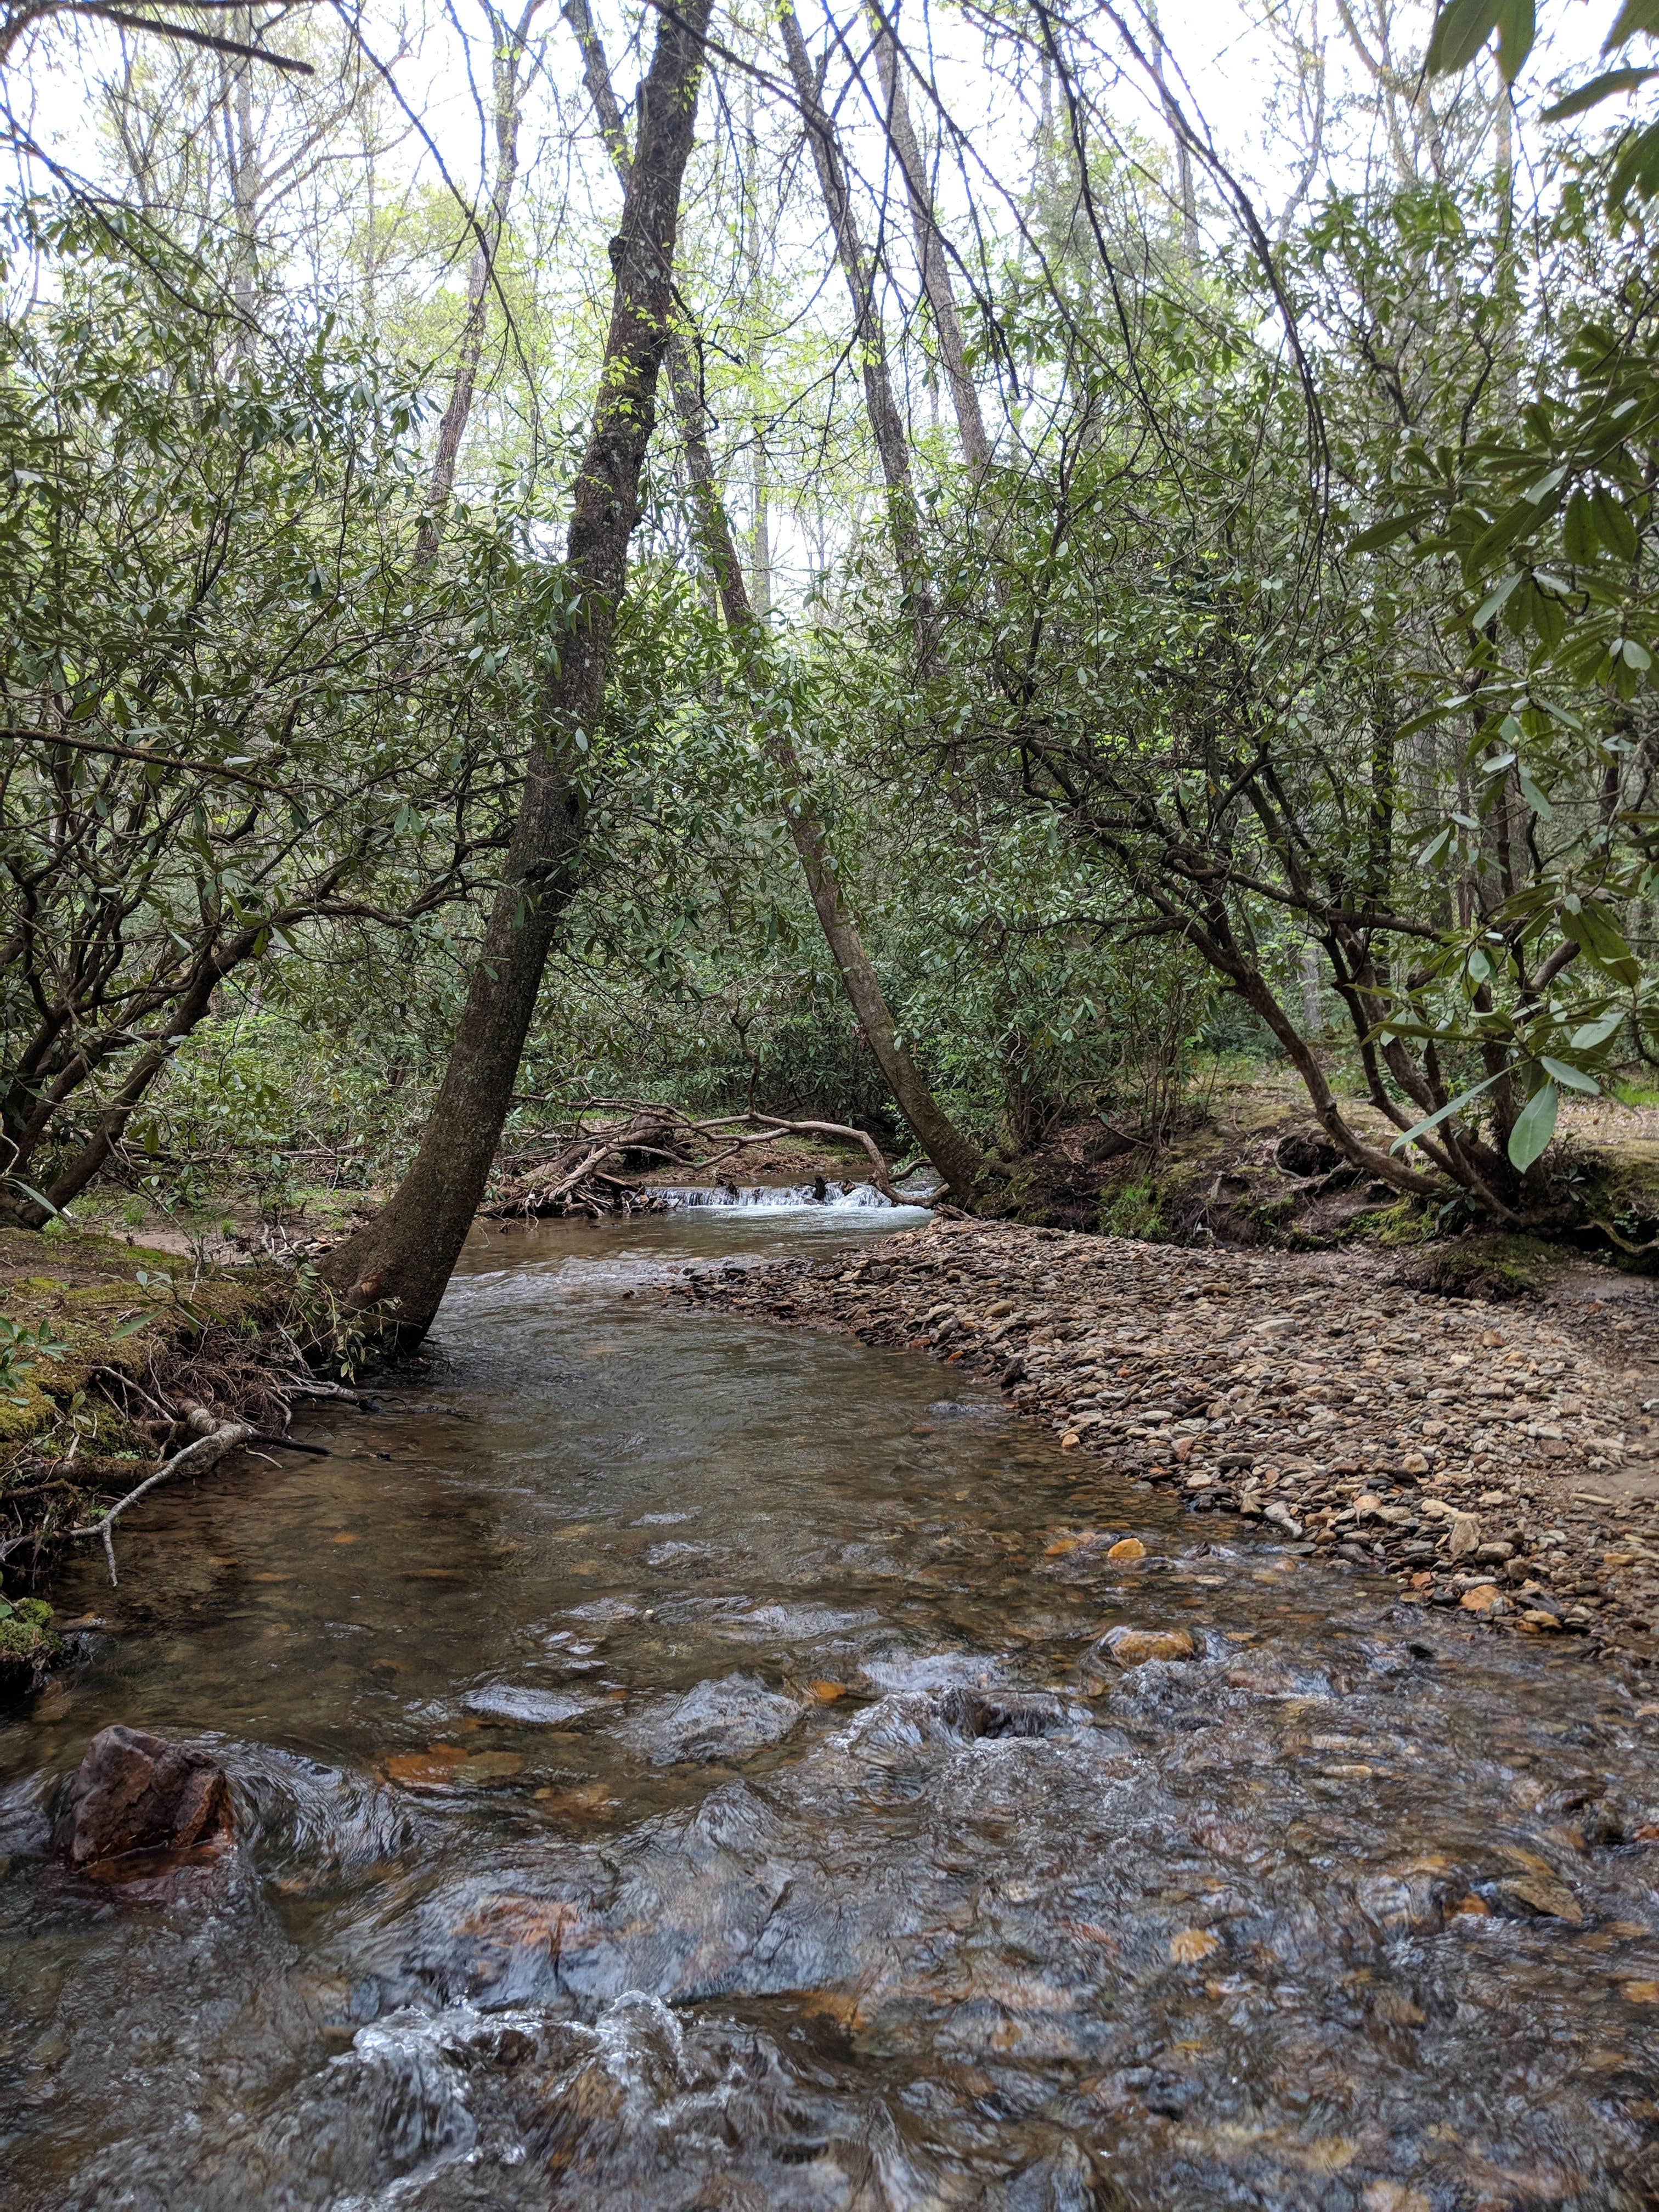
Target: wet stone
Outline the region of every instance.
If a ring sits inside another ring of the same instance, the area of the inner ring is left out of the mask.
[[[1198,1651],[1194,1635],[1184,1630],[1147,1628],[1121,1625],[1107,1632],[1097,1647],[1103,1656],[1120,1668],[1129,1669],[1153,1662],[1179,1662],[1192,1659]]]
[[[220,1851],[234,1841],[234,1816],[224,1770],[205,1755],[146,1732],[114,1723],[96,1735],[64,1793],[55,1831],[56,1847],[76,1870],[119,1880],[125,1870],[154,1870],[159,1862]]]
[[[702,1682],[683,1696],[656,1705],[624,1723],[615,1733],[629,1749],[658,1766],[683,1761],[729,1763],[778,1743],[792,1731],[801,1717],[802,1705],[773,1692],[757,1676],[741,1672],[720,1680]]]

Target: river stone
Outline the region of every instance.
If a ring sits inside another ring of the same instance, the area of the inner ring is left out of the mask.
[[[221,1766],[204,1755],[145,1732],[114,1723],[95,1735],[64,1795],[54,1836],[55,1845],[77,1870],[115,1871],[115,1863],[194,1853],[234,1842],[234,1818],[227,1778]]]
[[[803,1709],[792,1700],[769,1690],[758,1676],[741,1673],[701,1683],[687,1693],[629,1720],[617,1733],[623,1741],[653,1765],[663,1765],[685,1761],[708,1762],[738,1759],[782,1740],[794,1728]]]
[[[467,1693],[462,1702],[468,1711],[482,1716],[528,1725],[558,1726],[586,1715],[606,1701],[596,1697],[507,1684],[490,1685]]]
[[[1132,1668],[1152,1661],[1176,1662],[1193,1659],[1197,1649],[1194,1637],[1185,1631],[1147,1629],[1121,1624],[1109,1631],[1100,1640],[1098,1649],[1122,1668]]]

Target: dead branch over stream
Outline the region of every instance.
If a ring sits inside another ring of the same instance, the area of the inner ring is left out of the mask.
[[[751,1148],[786,1136],[806,1136],[856,1144],[869,1160],[869,1182],[892,1204],[900,1203],[882,1150],[868,1133],[848,1125],[745,1112],[699,1120],[679,1109],[644,1101],[607,1097],[585,1101],[568,1134],[556,1132],[541,1140],[558,1145],[552,1155],[518,1171],[480,1211],[495,1218],[586,1213],[592,1217],[660,1209],[662,1195],[643,1179],[653,1171],[670,1166],[703,1181],[723,1179],[720,1173]],[[593,1127],[585,1126],[590,1114],[618,1116]]]

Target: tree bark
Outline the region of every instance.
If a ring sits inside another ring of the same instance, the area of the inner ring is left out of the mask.
[[[823,828],[806,801],[807,780],[786,728],[775,724],[763,735],[768,751],[784,778],[785,815],[819,921],[856,1018],[899,1109],[954,1199],[967,1204],[984,1164],[981,1156],[933,1097],[921,1072],[898,1036],[876,971],[842,899]],[[690,350],[677,332],[667,354],[670,380],[692,489],[695,525],[702,551],[713,574],[727,629],[750,661],[767,649],[767,629],[751,604],[708,441],[703,400]],[[580,46],[586,85],[607,145],[626,187],[631,159],[605,57],[586,0],[565,0],[563,12]]]
[[[763,742],[783,781],[785,816],[817,917],[855,1015],[897,1105],[918,1141],[957,1201],[968,1204],[984,1165],[981,1157],[939,1104],[895,1028],[878,975],[842,895],[824,830],[805,799],[807,779],[786,728],[775,721],[764,732]],[[681,416],[700,540],[715,578],[728,630],[750,659],[766,651],[766,629],[752,609],[701,424]]]
[[[542,732],[531,748],[518,820],[441,1087],[416,1158],[389,1203],[366,1228],[327,1255],[320,1273],[351,1307],[387,1305],[390,1331],[408,1348],[428,1329],[480,1201],[509,1107],[549,950],[575,889],[586,823],[581,751],[602,711],[609,659],[669,325],[673,254],[682,184],[691,147],[709,0],[684,0],[675,14],[660,15],[652,62],[640,90],[638,136],[618,234],[610,246],[615,279],[613,310],[590,436],[575,484],[565,564],[575,617],[565,651],[546,686]]]
[[[887,136],[905,180],[924,290],[930,307],[951,391],[964,457],[976,476],[989,464],[990,448],[975,387],[969,374],[951,275],[924,164],[909,113],[901,57],[890,28],[878,8],[873,8],[878,68],[886,105],[884,120]]]

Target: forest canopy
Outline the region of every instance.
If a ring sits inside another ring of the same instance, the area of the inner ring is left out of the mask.
[[[1656,533],[1659,437],[1649,10],[1627,5],[1588,39],[1572,11],[1506,4],[1285,6],[1176,27],[1144,4],[645,8],[81,5],[4,11],[4,757],[0,1067],[5,1206],[37,1227],[100,1187],[198,1196],[233,1172],[279,1200],[320,1157],[337,1182],[478,1191],[493,1157],[603,1096],[831,1119],[931,1159],[959,1203],[996,1206],[1022,1156],[1088,1116],[1155,1151],[1180,1118],[1194,1059],[1241,1053],[1284,1066],[1344,1159],[1437,1216],[1571,1232],[1593,1212],[1559,1117],[1659,1060]],[[386,1237],[339,1283],[385,1287]]]

